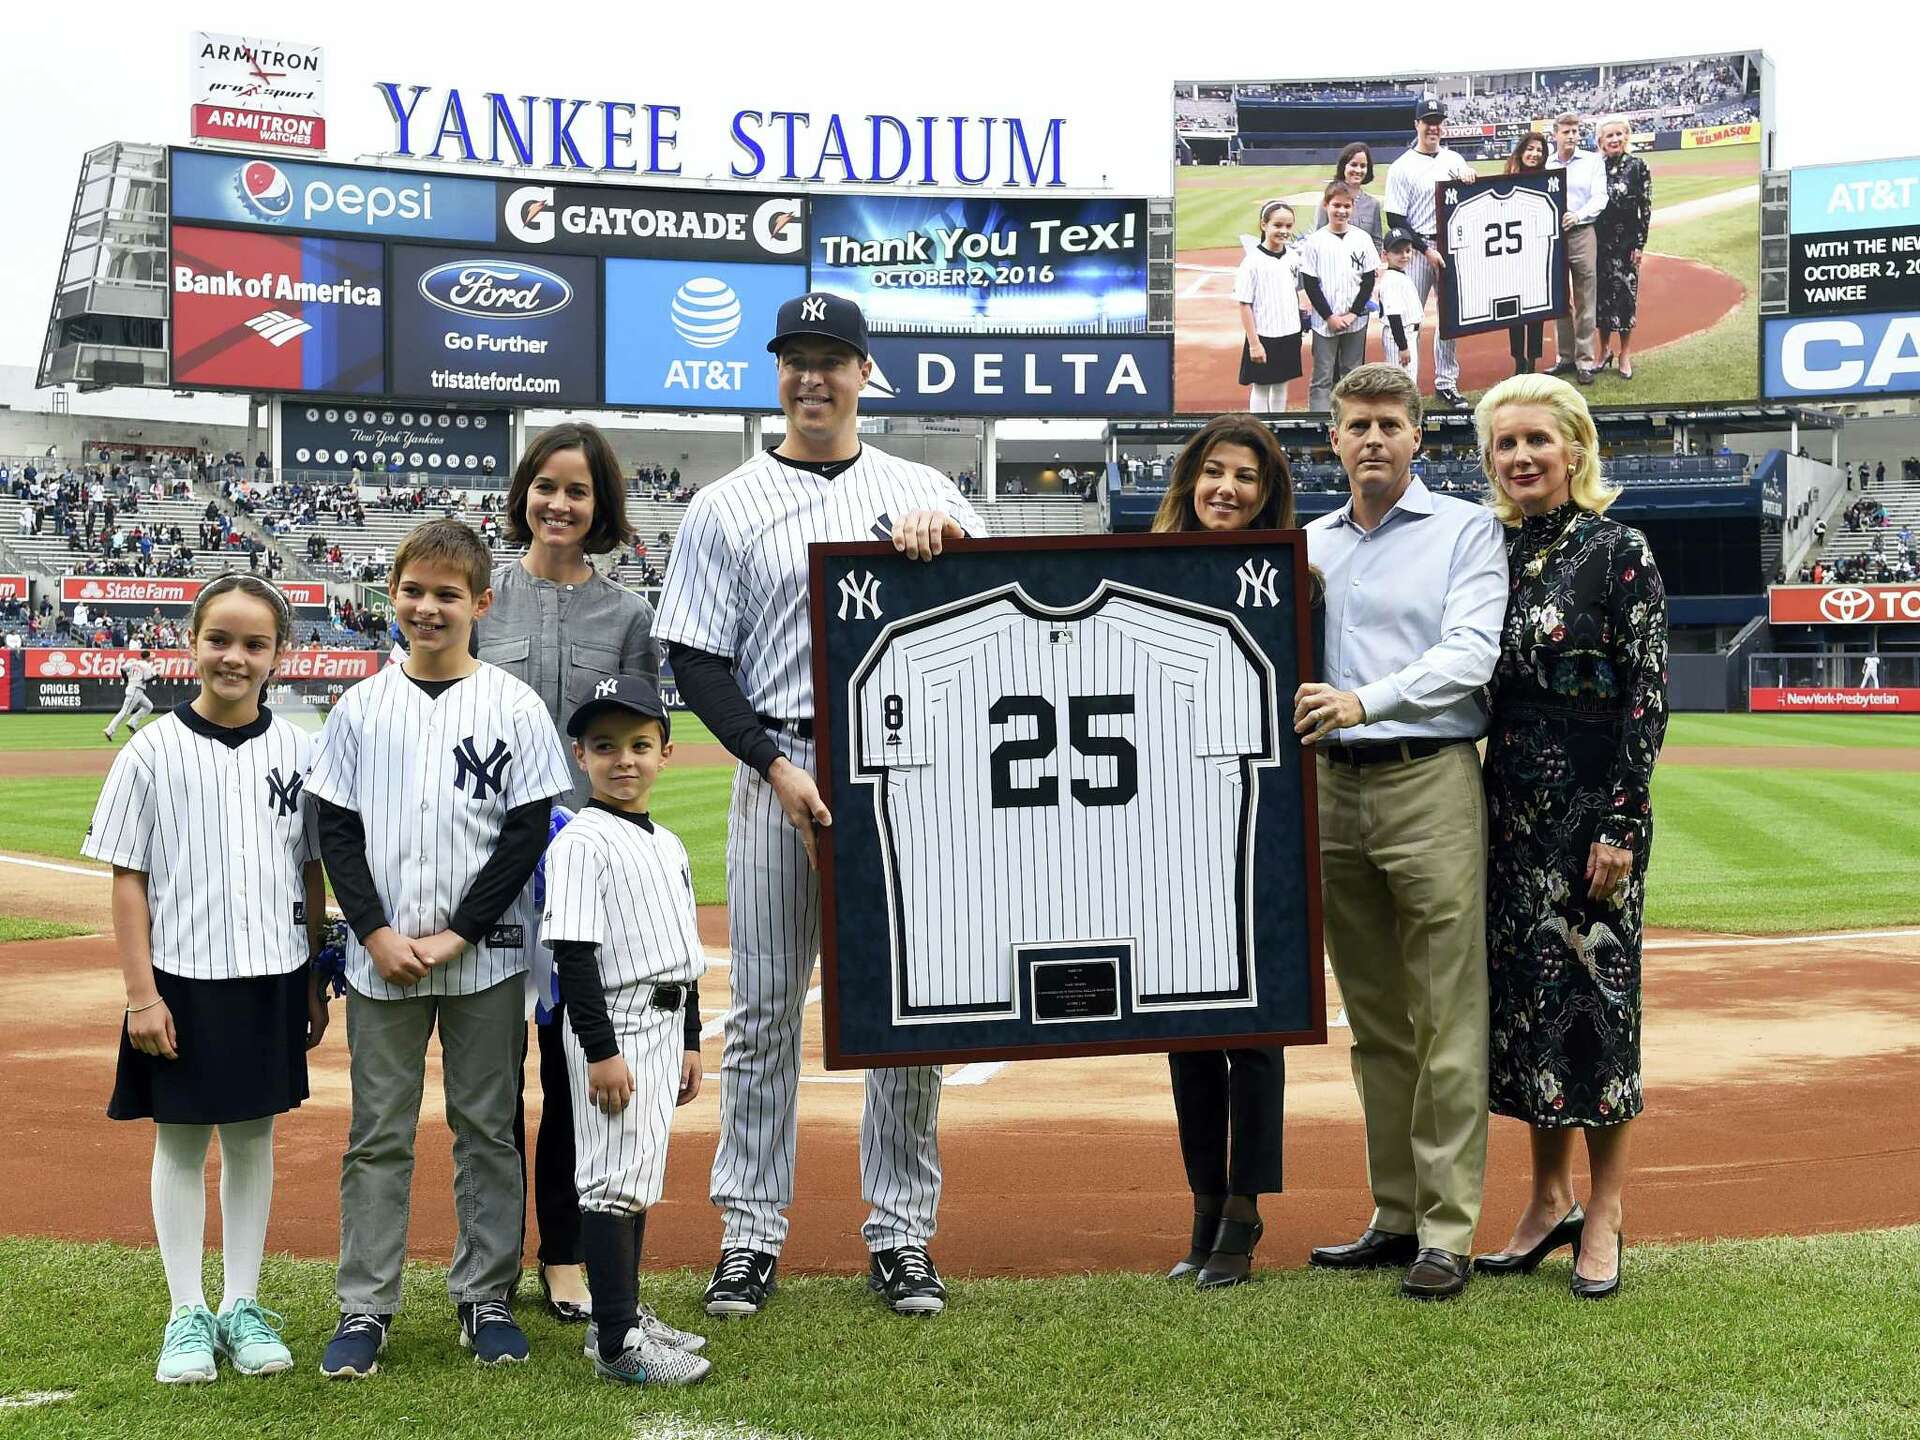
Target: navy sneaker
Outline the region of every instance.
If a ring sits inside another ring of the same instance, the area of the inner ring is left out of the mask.
[[[896,1313],[915,1315],[937,1314],[945,1308],[946,1290],[926,1249],[916,1244],[873,1252],[870,1261],[869,1289],[881,1296]]]
[[[457,1304],[460,1327],[460,1342],[463,1348],[471,1349],[477,1362],[488,1365],[515,1363],[527,1360],[530,1352],[526,1336],[514,1320],[505,1300],[476,1301]]]
[[[392,1315],[354,1312],[344,1313],[320,1363],[323,1374],[335,1379],[358,1379],[379,1373],[378,1357],[385,1347]]]
[[[747,1316],[757,1314],[777,1287],[777,1256],[743,1247],[725,1249],[704,1295],[706,1313],[715,1316]]]

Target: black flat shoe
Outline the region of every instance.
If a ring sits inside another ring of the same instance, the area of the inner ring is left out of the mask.
[[[1612,1297],[1620,1289],[1624,1251],[1624,1234],[1617,1234],[1616,1267],[1614,1276],[1609,1280],[1597,1281],[1584,1278],[1578,1273],[1577,1266],[1578,1251],[1576,1249],[1576,1266],[1570,1284],[1570,1293],[1575,1299],[1600,1300]]]
[[[1167,1279],[1182,1279],[1200,1272],[1209,1256],[1216,1249],[1223,1221],[1220,1215],[1207,1215],[1196,1211],[1194,1216],[1190,1252],[1167,1273]]]
[[[591,1307],[577,1302],[555,1299],[547,1277],[547,1267],[542,1263],[537,1270],[546,1310],[554,1319],[564,1324],[587,1324],[591,1319]]]
[[[1444,1300],[1459,1296],[1467,1286],[1469,1275],[1469,1257],[1433,1247],[1419,1249],[1417,1257],[1402,1282],[1401,1293],[1406,1298],[1420,1300]]]
[[[1220,1221],[1218,1236],[1206,1265],[1197,1276],[1196,1288],[1201,1290],[1231,1287],[1251,1279],[1251,1256],[1264,1231],[1264,1223],[1257,1218],[1251,1221],[1224,1218]],[[1244,1257],[1248,1262],[1246,1270],[1227,1270],[1216,1267],[1216,1262],[1224,1257]]]
[[[1473,1268],[1476,1273],[1492,1275],[1531,1274],[1548,1255],[1566,1245],[1573,1246],[1577,1257],[1578,1248],[1583,1231],[1585,1215],[1577,1202],[1535,1247],[1523,1253],[1500,1252],[1474,1258]]]
[[[1309,1264],[1318,1268],[1350,1270],[1406,1267],[1412,1264],[1420,1248],[1416,1236],[1379,1230],[1369,1227],[1355,1242],[1314,1248],[1310,1254]]]

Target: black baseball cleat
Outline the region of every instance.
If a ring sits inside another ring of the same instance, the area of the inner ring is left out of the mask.
[[[778,1256],[744,1247],[724,1249],[704,1296],[706,1314],[719,1317],[742,1317],[757,1314],[777,1288],[776,1275]]]
[[[1452,410],[1457,411],[1467,410],[1472,408],[1469,402],[1454,389],[1445,387],[1436,387],[1434,394],[1436,399]]]
[[[928,1315],[940,1313],[945,1307],[946,1290],[927,1250],[918,1244],[871,1252],[868,1288],[879,1296],[897,1313],[909,1315]]]

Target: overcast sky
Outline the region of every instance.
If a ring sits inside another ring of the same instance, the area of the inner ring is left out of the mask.
[[[327,47],[329,158],[345,160],[391,148],[394,133],[375,81],[681,106],[681,157],[687,179],[725,172],[734,155],[727,124],[739,108],[825,112],[1019,116],[1035,134],[1048,117],[1066,117],[1063,178],[1070,184],[1162,195],[1169,190],[1168,91],[1175,79],[1310,77],[1416,69],[1490,69],[1760,48],[1775,61],[1777,165],[1885,157],[1920,151],[1914,104],[1911,6],[1851,3],[1825,11],[1845,20],[1815,24],[1816,8],[1748,0],[1730,7],[1631,0],[1596,6],[1232,3],[1153,7],[1030,0],[1022,6],[771,5],[758,0],[627,8],[469,2],[447,9],[338,0],[292,10],[272,38]],[[112,140],[184,142],[187,131],[187,40],[191,30],[250,32],[270,10],[257,4],[134,5],[98,0],[93,5],[15,5],[0,26],[0,107],[9,203],[0,231],[0,282],[9,301],[0,324],[0,364],[37,364],[80,160],[87,149]],[[1478,28],[1455,18],[1483,9],[1493,18]],[[1394,17],[1446,16],[1417,27]],[[1356,37],[1354,16],[1372,17]]]

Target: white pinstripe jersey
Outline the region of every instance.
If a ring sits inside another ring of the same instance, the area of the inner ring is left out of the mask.
[[[888,869],[896,1018],[926,1021],[1021,1013],[1015,946],[1094,940],[1131,941],[1134,1009],[1254,1004],[1250,941],[1256,765],[1278,759],[1274,671],[1230,615],[1108,582],[1088,602],[1062,611],[1036,605],[1014,586],[984,592],[883,631],[850,681],[854,776],[871,787]],[[953,883],[981,855],[1002,857],[987,893]]]
[[[125,682],[126,694],[130,696],[143,693],[155,672],[155,667],[149,662],[135,658],[127,661],[122,668],[122,677]]]
[[[1546,308],[1551,304],[1551,273],[1558,256],[1559,216],[1553,201],[1536,190],[1518,189],[1505,193],[1477,187],[1455,202],[1447,225],[1447,247],[1459,322],[1468,323],[1511,317]]]
[[[1301,327],[1298,297],[1298,247],[1291,247],[1278,255],[1251,241],[1250,237],[1241,237],[1245,255],[1235,274],[1233,297],[1236,302],[1250,304],[1256,334],[1280,338],[1298,333]]]
[[[1425,307],[1417,289],[1405,271],[1383,265],[1377,281],[1377,292],[1383,320],[1395,316],[1401,319],[1404,327],[1411,329],[1419,327],[1423,320]]]
[[[1329,227],[1313,231],[1299,245],[1299,271],[1302,276],[1312,276],[1318,281],[1331,313],[1337,315],[1346,311],[1356,297],[1363,276],[1380,270],[1380,258],[1372,240],[1365,232],[1351,227],[1337,236]],[[1312,327],[1317,334],[1328,335],[1327,323],[1315,310],[1312,316]]]
[[[311,794],[359,813],[367,835],[368,861],[377,894],[393,929],[416,939],[445,930],[471,884],[495,851],[508,812],[522,805],[570,792],[569,759],[543,703],[531,688],[498,668],[481,662],[473,673],[432,698],[398,666],[389,666],[347,690],[326,721],[307,784]],[[414,988],[392,986],[380,977],[356,935],[347,940],[347,979],[363,995],[380,999],[475,993],[525,970],[530,904],[524,892],[487,937],[449,965],[437,966]]]
[[[988,530],[980,515],[942,473],[864,445],[853,465],[832,479],[785,463],[768,450],[697,492],[673,547],[653,634],[662,641],[683,644],[731,659],[747,701],[757,713],[788,720],[814,717],[807,547],[810,543],[888,538],[894,523],[915,509],[936,509],[951,515],[969,536],[984,537]]]
[[[313,742],[310,732],[275,716],[263,732],[235,747],[198,732],[170,712],[138,731],[114,760],[81,848],[83,854],[104,863],[147,873],[153,967],[181,977],[219,980],[290,973],[308,959],[302,866],[319,853],[310,813],[300,802]]]
[[[1460,154],[1442,145],[1434,155],[1428,157],[1412,147],[1404,151],[1389,168],[1383,205],[1386,210],[1404,216],[1408,225],[1430,240],[1437,235],[1435,186],[1451,180],[1470,180],[1476,175],[1472,167]]]
[[[636,1008],[634,987],[655,982],[684,982],[698,979],[708,965],[699,940],[690,860],[678,836],[655,823],[652,830],[591,806],[582,809],[556,838],[548,852],[545,913],[540,932],[541,943],[550,950],[564,940],[598,945],[599,972],[610,1011]]]

